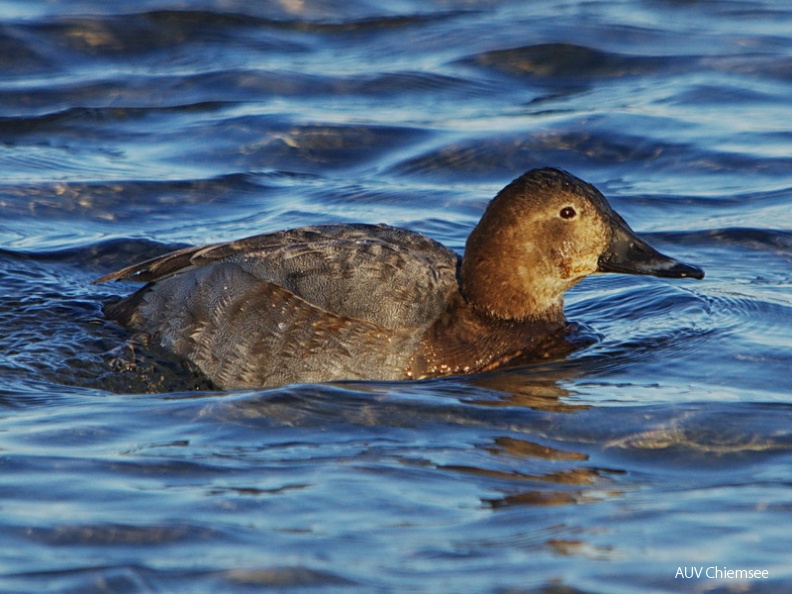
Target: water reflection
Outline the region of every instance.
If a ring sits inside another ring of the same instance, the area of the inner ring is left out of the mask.
[[[492,444],[477,446],[493,456],[490,461],[494,467],[445,466],[444,469],[491,479],[490,487],[503,492],[503,496],[496,498],[483,498],[482,503],[495,509],[515,505],[559,505],[585,503],[618,496],[621,492],[611,485],[610,475],[615,471],[592,467],[588,453],[575,451],[572,444],[565,450],[542,443],[512,436],[495,437]],[[526,473],[522,468],[534,468],[536,472]]]
[[[566,365],[560,362],[553,365],[541,365],[503,370],[495,373],[472,377],[466,383],[471,386],[484,388],[487,392],[473,391],[466,397],[470,402],[486,406],[500,407],[515,406],[547,411],[572,413],[587,408],[586,404],[575,404],[565,399],[575,393],[567,388],[581,372],[576,365]],[[492,392],[496,392],[499,396],[493,398]],[[486,394],[486,398],[477,398]]]
[[[485,447],[489,452],[495,455],[505,454],[511,456],[543,459],[553,461],[586,461],[590,457],[586,454],[572,451],[557,449],[544,444],[540,444],[512,437],[496,437],[491,447]]]

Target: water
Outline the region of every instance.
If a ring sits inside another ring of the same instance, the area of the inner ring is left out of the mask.
[[[509,1],[159,0],[108,2],[0,0],[0,350],[0,592],[555,592],[781,592],[791,587],[789,524],[792,472],[792,230],[792,9],[782,0]],[[349,221],[390,223],[425,233],[459,250],[492,194],[529,167],[563,167],[600,187],[620,214],[661,250],[707,269],[702,283],[604,275],[584,281],[567,296],[567,315],[599,340],[564,361],[473,377],[410,383],[354,383],[218,393],[163,353],[140,353],[136,369],[116,370],[106,354],[127,336],[101,319],[101,301],[131,292],[130,284],[90,285],[105,272],[182,245],[224,240],[300,225]],[[769,579],[684,579],[678,570],[767,569]]]

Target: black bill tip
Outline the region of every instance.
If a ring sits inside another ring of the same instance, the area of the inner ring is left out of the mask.
[[[690,278],[698,280],[703,279],[705,275],[704,271],[700,267],[688,264],[663,255],[658,252],[657,257],[650,260],[633,262],[631,265],[623,267],[615,266],[603,271],[612,272],[619,272],[631,274],[649,275],[664,278]],[[600,264],[600,270],[603,270],[602,261]]]
[[[598,263],[600,272],[611,272],[654,276],[665,278],[690,278],[700,280],[706,275],[700,267],[684,263],[661,253],[626,229],[621,229],[614,234],[613,240],[608,250],[600,256]]]

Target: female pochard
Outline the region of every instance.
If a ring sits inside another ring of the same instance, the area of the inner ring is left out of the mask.
[[[637,237],[596,188],[565,172],[551,168],[526,172],[497,193],[467,240],[464,257],[420,234],[390,226],[357,224],[314,226],[260,235],[236,241],[184,249],[102,276],[97,283],[115,279],[148,282],[133,295],[105,307],[105,316],[141,333],[192,362],[219,388],[274,386],[289,383],[351,379],[400,380],[473,373],[560,356],[573,348],[565,338],[567,327],[563,311],[563,293],[588,275],[602,271],[676,278],[703,278],[702,270],[665,256]]]

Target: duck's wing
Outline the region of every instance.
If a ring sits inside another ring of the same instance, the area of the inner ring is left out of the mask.
[[[231,262],[218,262],[213,265],[194,268],[186,276],[174,275],[148,285],[129,297],[104,309],[108,317],[149,334],[171,351],[190,360],[219,388],[272,386],[298,382],[315,382],[342,379],[403,379],[408,378],[410,357],[420,336],[419,332],[389,329],[365,320],[349,318],[314,306],[276,283],[258,279]]]
[[[340,315],[369,321],[391,328],[417,327],[426,325],[441,315],[450,299],[458,291],[457,272],[459,258],[453,251],[422,235],[402,229],[380,225],[327,225],[302,228],[255,236],[236,241],[180,250],[134,265],[104,276],[96,281],[123,280],[155,282],[180,273],[189,281],[191,270],[223,262],[234,263],[257,278],[275,283],[321,309]]]
[[[226,244],[216,244],[202,247],[190,247],[178,250],[137,263],[107,274],[93,281],[94,285],[116,280],[121,280],[139,282],[153,282],[168,277],[193,265],[192,261],[196,254],[202,250],[211,249]]]

